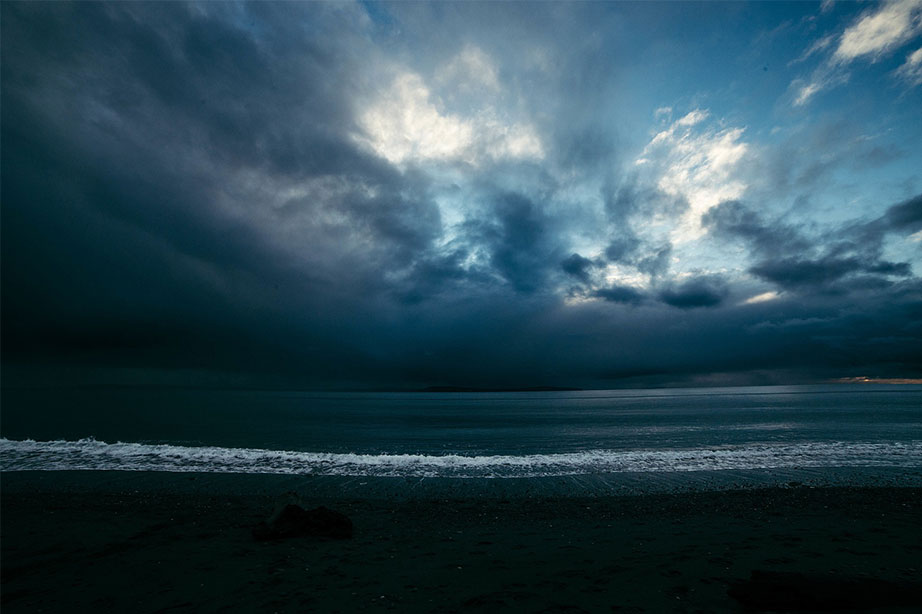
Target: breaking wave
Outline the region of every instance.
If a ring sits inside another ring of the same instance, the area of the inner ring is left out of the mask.
[[[658,450],[595,450],[567,453],[519,455],[456,455],[322,453],[243,448],[201,447],[136,443],[107,443],[90,438],[73,441],[10,440],[0,437],[0,471],[47,470],[108,470],[352,476],[498,478],[556,476],[632,472],[673,472],[828,467],[922,467],[922,441],[875,443],[849,442],[810,442],[786,444],[754,444],[713,448]]]

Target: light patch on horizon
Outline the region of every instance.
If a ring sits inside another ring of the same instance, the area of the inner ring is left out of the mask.
[[[769,291],[751,297],[745,300],[742,304],[756,304],[776,300],[781,296],[779,292],[775,291]]]
[[[863,376],[855,377],[843,377],[832,380],[833,383],[852,384],[856,383],[879,384],[914,385],[922,385],[922,378],[886,378]]]
[[[563,300],[563,304],[568,307],[574,307],[597,302],[601,299],[597,297],[586,294],[572,294],[564,297]]]
[[[650,285],[650,281],[648,275],[638,272],[635,268],[612,263],[608,263],[602,271],[601,275],[605,282],[606,287],[616,285],[629,287],[640,291],[649,289]]]
[[[529,124],[506,121],[492,104],[486,102],[471,116],[447,113],[419,74],[404,72],[396,77],[389,88],[360,114],[359,122],[366,133],[356,139],[370,146],[375,153],[395,164],[402,164],[406,162],[453,161],[476,165],[485,159],[540,159],[544,157],[544,148],[535,128]],[[473,61],[483,61],[476,55]]]
[[[656,134],[634,162],[653,174],[656,187],[670,196],[686,198],[690,207],[679,219],[672,222],[670,240],[677,245],[700,238],[705,233],[700,224],[701,216],[722,201],[740,198],[748,185],[735,174],[738,165],[749,150],[749,146],[742,138],[745,128],[738,127],[718,128],[700,127],[710,115],[707,110],[696,109],[677,120],[665,130]]]

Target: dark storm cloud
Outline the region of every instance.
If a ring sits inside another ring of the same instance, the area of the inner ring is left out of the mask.
[[[617,62],[584,27],[590,23],[605,31],[604,6],[538,11],[526,5],[388,5],[368,16],[359,4],[0,3],[2,35],[2,313],[4,366],[24,364],[150,372],[228,372],[249,382],[281,377],[298,385],[337,386],[612,384],[611,378],[645,377],[660,383],[712,372],[790,369],[809,374],[878,368],[889,373],[912,373],[919,366],[921,289],[908,264],[881,255],[884,238],[920,229],[919,197],[895,206],[880,218],[818,237],[756,214],[741,203],[720,205],[705,220],[712,235],[748,244],[756,276],[802,295],[755,305],[736,305],[729,297],[744,296],[733,280],[703,274],[683,281],[668,278],[676,247],[643,234],[650,219],[684,214],[689,203],[616,170],[620,153],[607,102],[617,95]],[[431,171],[415,161],[392,163],[368,145],[360,113],[389,86],[392,67],[407,63],[428,78],[469,43],[468,36],[494,56],[507,96],[532,115],[548,156],[543,160],[447,163]],[[450,195],[465,213],[463,222],[444,214],[433,187],[437,174],[465,174],[469,186]],[[604,278],[612,264],[653,280],[649,291]],[[571,178],[585,179],[604,216],[597,221]],[[553,69],[546,74],[530,66],[527,49],[543,51]],[[850,300],[806,289],[840,286],[847,281]]]
[[[573,253],[561,262],[561,267],[564,272],[573,277],[587,284],[590,279],[590,270],[596,265],[593,260],[584,257],[576,253]]]
[[[922,230],[922,195],[918,195],[902,203],[893,206],[889,208],[883,218],[883,220],[888,230],[912,233]]]
[[[635,261],[635,265],[639,271],[646,273],[654,277],[660,276],[664,274],[668,271],[670,265],[672,253],[672,245],[668,243],[657,248],[650,248],[650,255],[639,258]]]
[[[895,263],[897,262],[881,261],[866,268],[866,272],[881,274],[907,277],[912,275],[912,270],[909,263],[903,262]]]
[[[892,283],[887,277],[906,277],[912,274],[911,266],[905,262],[893,262],[882,259],[883,240],[890,233],[908,234],[922,225],[922,197],[915,197],[903,203],[891,206],[883,215],[870,221],[848,224],[812,238],[799,229],[782,222],[768,222],[741,202],[733,201],[724,202],[707,213],[701,221],[715,236],[742,240],[756,261],[748,271],[758,277],[791,291],[847,291],[851,288],[885,287]]]
[[[876,219],[866,223],[853,225],[849,230],[855,239],[877,247],[886,235],[890,233],[901,235],[908,235],[922,230],[922,195],[919,195],[889,207],[883,215]]]
[[[473,321],[455,331],[449,317],[461,317],[436,301],[478,300],[476,312],[503,322],[504,288],[521,295],[545,289],[563,255],[550,216],[529,195],[489,188],[487,216],[466,226],[451,245],[434,246],[443,229],[438,208],[428,197],[426,174],[396,168],[357,144],[354,102],[377,76],[358,8],[333,5],[17,5],[4,5],[3,104],[4,230],[4,356],[73,360],[168,367],[288,369],[314,379],[413,372],[398,353],[416,361],[413,320],[426,315],[401,311],[400,305],[429,304],[430,337],[450,347],[482,325]]]
[[[605,255],[611,262],[630,262],[632,257],[641,245],[640,240],[631,233],[626,233],[622,236],[619,236],[611,240],[605,251]]]
[[[722,279],[715,276],[701,276],[661,290],[658,295],[660,300],[671,306],[683,309],[690,309],[702,307],[715,307],[721,304],[728,294],[727,283]]]
[[[795,288],[803,286],[815,286],[826,285],[839,280],[846,275],[863,269],[861,263],[855,258],[843,259],[825,258],[820,260],[785,259],[763,262],[751,268],[751,272],[760,277],[786,288]]]
[[[344,136],[351,119],[343,111],[348,105],[340,88],[334,86],[348,69],[337,55],[312,53],[310,45],[291,39],[291,48],[270,57],[271,47],[258,51],[250,34],[180,5],[122,5],[86,4],[60,9],[13,6],[4,19],[13,49],[26,48],[33,54],[5,54],[4,91],[11,128],[25,140],[48,137],[43,154],[52,155],[63,142],[71,148],[61,156],[81,166],[68,172],[67,177],[79,182],[81,172],[98,174],[84,182],[94,191],[86,196],[89,206],[101,208],[158,235],[184,234],[202,249],[212,238],[200,234],[214,223],[226,224],[215,208],[224,195],[220,174],[264,166],[288,178],[330,174],[354,175],[379,187],[396,187],[397,175],[385,165],[357,150]],[[404,222],[377,219],[374,227],[400,240]],[[57,51],[59,31],[76,29],[81,34],[59,56]],[[283,10],[264,16],[274,30],[287,20]],[[226,249],[232,258],[247,258],[248,250]],[[223,243],[229,236],[218,228],[219,241]],[[19,125],[24,120],[33,123],[28,129]],[[263,8],[252,6],[246,9],[262,13]],[[83,75],[84,84],[69,75]],[[196,163],[205,168],[182,168]],[[263,203],[249,203],[254,211]]]
[[[556,247],[549,221],[538,206],[528,198],[520,194],[511,193],[498,196],[495,205],[497,224],[486,231],[485,235],[490,244],[491,262],[496,271],[501,275],[519,292],[532,292],[542,287],[544,281],[556,258]]]
[[[435,206],[412,197],[419,187],[387,164],[357,148],[348,136],[352,123],[346,79],[356,70],[342,34],[306,37],[289,23],[337,22],[343,15],[327,15],[325,6],[243,5],[244,23],[227,21],[224,4],[207,6],[118,4],[44,5],[6,4],[3,8],[4,321],[6,354],[34,349],[35,335],[65,347],[77,338],[122,338],[131,348],[160,330],[151,345],[162,349],[184,338],[215,337],[225,345],[288,345],[279,335],[284,321],[309,340],[317,323],[278,315],[279,309],[315,313],[324,302],[342,302],[350,292],[379,293],[378,266],[407,264],[440,226]],[[284,184],[317,177],[333,184],[334,197],[291,199],[279,210],[259,200],[260,186],[247,193],[225,181],[255,169]],[[271,236],[278,215],[290,232],[301,232],[310,258],[303,262]],[[272,32],[261,40],[258,31]]]
[[[176,3],[155,7],[151,5],[86,4],[69,7],[12,7],[6,12],[13,53],[8,62],[7,86],[16,89],[35,77],[37,69],[54,69],[62,83],[40,82],[32,94],[63,85],[72,103],[118,114],[124,128],[143,129],[142,122],[159,137],[175,147],[191,140],[211,158],[230,164],[268,164],[287,173],[305,172],[314,174],[365,162],[343,140],[338,126],[349,121],[344,91],[336,86],[350,70],[350,57],[332,52],[328,41],[309,41],[284,25],[287,19],[305,15],[286,15],[288,7],[243,6],[252,24],[268,27],[281,36],[255,41],[253,33],[223,20],[220,11],[226,8],[215,4],[211,13]],[[311,118],[310,122],[287,123],[295,109]],[[47,99],[41,102],[51,107],[55,102]],[[323,144],[323,155],[313,148]],[[102,124],[107,118],[92,118]]]
[[[864,291],[845,302],[826,295],[791,297],[748,305],[735,305],[727,297],[718,307],[683,309],[651,301],[623,305],[616,302],[587,303],[545,324],[554,347],[576,363],[573,367],[598,377],[636,383],[682,381],[696,373],[722,373],[726,379],[706,380],[728,384],[746,382],[779,383],[863,373],[890,373],[919,374],[922,334],[917,324],[922,308],[922,288],[917,280],[906,280],[882,289]],[[750,380],[732,374],[750,373]],[[677,348],[695,348],[684,352]]]
[[[782,223],[769,224],[757,213],[738,201],[726,201],[706,213],[702,218],[702,225],[717,234],[743,239],[751,250],[759,254],[770,254],[798,252],[809,247],[809,242],[801,236],[797,229]]]
[[[639,271],[655,277],[665,274],[669,270],[672,252],[672,245],[668,243],[657,247],[641,241],[629,230],[611,240],[604,253],[606,257],[610,262],[629,265],[634,267]]]
[[[641,302],[646,298],[643,293],[629,286],[623,286],[615,285],[609,287],[597,289],[593,295],[606,301],[617,303],[636,304]]]

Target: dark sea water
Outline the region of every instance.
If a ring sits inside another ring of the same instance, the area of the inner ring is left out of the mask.
[[[183,471],[260,474],[490,478],[742,470],[778,470],[804,468],[883,468],[922,469],[922,386],[833,385],[818,386],[507,393],[338,393],[164,389],[4,389],[2,395],[0,470],[76,470]]]

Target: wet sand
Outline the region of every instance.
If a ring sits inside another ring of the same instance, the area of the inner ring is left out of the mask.
[[[282,495],[291,481],[260,476],[218,481],[195,475],[144,476],[125,474],[106,481],[73,474],[4,474],[0,483],[2,507],[2,608],[4,613],[98,611],[167,612],[348,612],[384,610],[403,612],[741,612],[741,606],[727,594],[728,586],[757,570],[787,571],[903,582],[919,581],[922,556],[922,489],[915,487],[815,487],[800,485],[734,490],[615,496],[562,496],[546,495],[450,497],[450,489],[422,496],[337,496],[299,481],[294,494]],[[249,531],[281,502],[296,500],[306,507],[321,505],[346,513],[354,522],[355,536],[347,541],[301,538],[272,542],[256,542]],[[884,608],[871,611],[895,612],[915,609]]]

